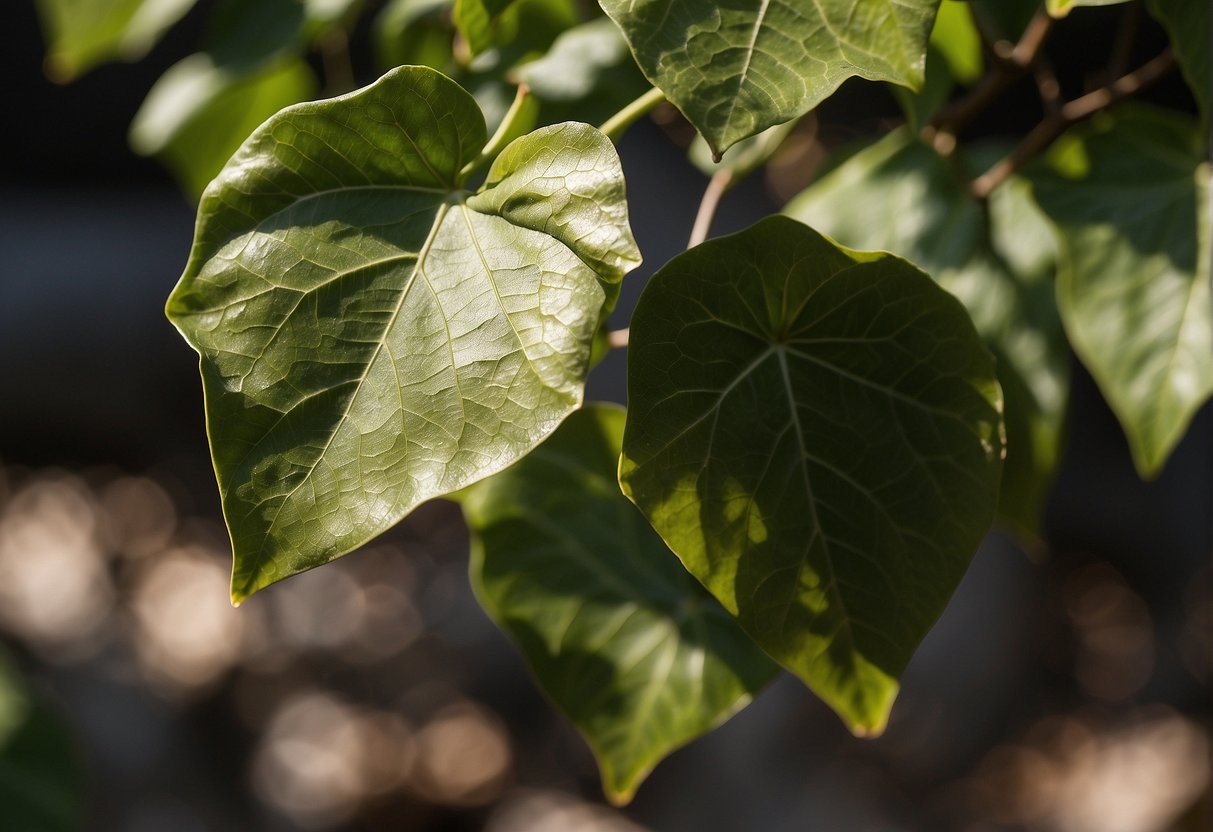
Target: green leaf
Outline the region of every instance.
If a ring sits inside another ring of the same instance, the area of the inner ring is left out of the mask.
[[[520,65],[516,71],[518,79],[529,86],[533,94],[543,105],[543,114],[561,120],[574,118],[591,123],[601,123],[643,93],[650,86],[637,66],[618,28],[608,18],[602,17],[569,29],[560,35],[542,58]]]
[[[378,64],[385,69],[407,64],[427,66],[441,71],[446,69],[453,61],[453,28],[450,18],[451,0],[392,0],[375,19],[374,34]]]
[[[938,50],[951,76],[957,81],[970,86],[981,77],[984,67],[981,36],[974,22],[969,3],[956,0],[943,0],[930,36],[929,44]]]
[[[1195,413],[1213,390],[1213,311],[1210,307],[1210,253],[1213,247],[1209,208],[1209,164],[1203,161],[1202,133],[1194,119],[1172,112],[1136,107],[1123,107],[1067,134],[1048,155],[1051,169],[1034,175],[1035,197],[1057,227],[1062,254],[1057,296],[1062,317],[1075,351],[1089,369],[1124,428],[1139,472],[1146,477],[1157,475]]]
[[[993,192],[985,209],[968,195],[966,173],[956,170],[956,163],[973,171],[984,170],[1004,149],[995,147],[979,148],[949,163],[909,132],[901,129],[855,153],[791,201],[785,212],[850,247],[891,251],[916,263],[965,304],[978,330],[997,359],[998,377],[1006,398],[1007,446],[999,508],[1001,518],[1020,532],[1035,537],[1057,462],[1068,387],[1069,354],[1053,295],[1056,252],[1048,223],[1033,203],[1025,181],[1015,177]]]
[[[787,0],[747,0],[726,5],[702,0],[600,0],[602,7],[622,29],[642,70],[690,120],[718,156],[739,140],[804,114],[830,95],[847,77],[856,76],[919,88],[923,81],[926,43],[939,0],[822,0],[810,3]]]
[[[465,40],[472,55],[476,55],[490,48],[496,39],[495,27],[499,18],[514,0],[455,0],[453,18],[456,27]]]
[[[133,61],[143,57],[167,30],[192,8],[197,0],[36,0],[48,47],[45,67],[49,77],[60,82],[69,81],[101,63],[115,59]]]
[[[296,57],[272,61],[248,72],[217,65],[213,56],[199,52],[174,65],[153,86],[131,125],[130,144],[138,154],[159,157],[174,173],[187,194],[196,199],[253,130],[280,109],[311,97],[317,87],[310,68]]]
[[[1213,29],[1210,19],[1210,0],[1149,0],[1148,7],[1152,15],[1161,22],[1168,33],[1174,53],[1179,61],[1184,75],[1198,101],[1207,125],[1213,106],[1213,64],[1210,57],[1210,33]]]
[[[685,570],[619,490],[616,478],[625,411],[613,406],[592,405],[573,414],[546,442],[516,465],[472,488],[464,499],[465,514],[473,534],[471,572],[473,586],[484,608],[518,645],[544,692],[586,737],[600,763],[604,790],[614,803],[626,803],[652,768],[672,751],[722,723],[744,706],[775,675],[775,666]]]
[[[1074,7],[1093,6],[1103,6],[1116,5],[1130,2],[1130,0],[1046,0],[1046,7],[1050,15],[1060,18],[1066,16]]]
[[[1001,463],[1001,398],[991,361],[961,304],[917,269],[893,255],[842,250],[810,228],[784,217],[771,217],[736,235],[708,241],[675,258],[650,279],[632,318],[629,352],[629,410],[620,469],[620,484],[674,552],[766,652],[806,682],[859,735],[881,733],[903,669],[953,592],[994,515]]]
[[[767,129],[756,135],[742,140],[726,151],[718,163],[701,134],[692,142],[688,155],[693,165],[706,175],[711,176],[723,168],[731,172],[733,181],[738,181],[766,163],[778,150],[796,127],[797,121],[791,121]]]
[[[70,734],[57,713],[33,696],[6,656],[0,652],[0,827],[9,830],[37,830],[41,832],[69,832],[80,829],[84,820],[83,801],[84,786],[80,763]]]
[[[203,195],[191,259],[168,304],[168,315],[200,354],[211,446],[235,558],[232,595],[236,601],[277,580],[335,559],[389,528],[424,500],[453,492],[510,465],[541,441],[579,404],[593,336],[623,274],[640,261],[627,221],[622,171],[610,141],[588,125],[564,124],[537,131],[504,148],[477,195],[460,190],[460,174],[486,143],[484,120],[469,95],[450,80],[428,68],[403,67],[347,97],[294,106],[271,118],[249,138]]]

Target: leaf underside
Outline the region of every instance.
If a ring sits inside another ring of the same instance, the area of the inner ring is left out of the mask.
[[[705,243],[675,258],[652,278],[633,316],[629,352],[629,413],[620,469],[620,484],[672,549],[765,651],[807,683],[860,735],[883,731],[902,670],[953,592],[994,515],[1001,461],[1001,398],[991,362],[961,304],[911,265],[891,255],[842,250],[809,228],[785,217],[771,217],[738,234]]]
[[[919,88],[923,79],[926,42],[940,0],[825,0],[809,3],[786,0],[748,0],[723,5],[702,0],[599,0],[604,10],[622,29],[643,72],[690,120],[718,156],[738,141],[805,113],[829,96],[846,78],[857,76]]]
[[[624,273],[640,261],[628,224],[621,169],[610,141],[587,125],[559,124],[514,141],[495,161],[480,192],[471,195],[458,188],[460,172],[486,144],[484,120],[469,94],[432,69],[405,66],[347,97],[288,108],[255,131],[203,195],[191,261],[168,303],[169,316],[200,355],[212,452],[234,552],[233,599],[238,601],[270,583],[332,560],[385,531],[424,500],[450,493],[504,468],[538,444],[580,403],[592,339]]]
[[[623,409],[594,404],[571,415],[547,441],[517,464],[470,489],[462,501],[473,536],[471,579],[483,607],[518,645],[543,690],[586,736],[600,764],[604,789],[614,803],[626,803],[653,766],[679,746],[712,729],[743,707],[773,676],[777,668],[688,573],[619,490],[615,479],[624,424]]]

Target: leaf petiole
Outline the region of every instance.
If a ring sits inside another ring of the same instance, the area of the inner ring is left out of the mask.
[[[470,174],[484,165],[492,162],[509,142],[528,132],[533,125],[536,112],[536,103],[531,95],[530,88],[527,84],[519,84],[514,100],[495,132],[478,156],[462,168],[458,176],[458,183],[462,184]]]
[[[616,144],[628,127],[641,117],[666,100],[665,94],[658,87],[654,87],[639,97],[612,116],[598,128],[603,133]]]

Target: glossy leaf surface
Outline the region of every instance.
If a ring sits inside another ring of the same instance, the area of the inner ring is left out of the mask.
[[[146,54],[166,30],[188,12],[197,0],[37,0],[48,48],[46,67],[48,74],[57,81],[69,81],[101,63],[112,59],[136,60]]]
[[[693,0],[600,0],[602,7],[622,29],[642,70],[702,133],[714,153],[720,154],[737,141],[807,112],[831,94],[846,78],[855,76],[919,87],[923,80],[926,43],[939,0],[824,0],[810,3],[791,0],[753,0],[724,4]]]
[[[241,599],[272,582],[336,558],[386,530],[424,500],[450,493],[508,466],[538,444],[579,404],[593,336],[623,274],[640,260],[629,230],[620,164],[608,139],[584,124],[548,127],[513,142],[496,160],[481,191],[471,196],[459,188],[460,173],[486,142],[484,121],[470,96],[448,79],[427,68],[405,67],[346,97],[290,107],[251,135],[203,196],[191,260],[167,307],[170,317],[201,356],[209,435],[235,557],[233,599]]]
[[[1203,161],[1202,134],[1194,120],[1182,115],[1138,107],[1122,108],[1070,133],[1050,154],[1051,171],[1035,176],[1035,196],[1057,226],[1063,255],[1058,286],[1058,301],[1069,339],[1123,425],[1139,472],[1148,477],[1158,473],[1199,407],[1213,391],[1213,314],[1210,304],[1210,258],[1213,247],[1209,207],[1209,164]]]
[[[688,573],[619,490],[616,475],[624,423],[622,408],[594,405],[572,414],[553,436],[519,463],[472,488],[462,501],[473,536],[471,575],[480,603],[518,645],[543,690],[585,735],[599,760],[604,788],[614,803],[626,802],[652,767],[673,750],[717,726],[742,707],[773,677],[777,668]]]
[[[968,195],[965,178],[955,168],[967,164],[975,174],[999,156],[1001,148],[975,149],[977,157],[947,161],[903,129],[859,150],[789,203],[785,212],[850,247],[891,251],[916,263],[965,304],[980,334],[997,359],[998,376],[1006,398],[1007,448],[1000,498],[1000,516],[1018,530],[1035,536],[1057,461],[1068,386],[1069,355],[1054,298],[1055,247],[1048,224],[1031,199],[1025,181],[1015,177],[993,192],[985,209]]]
[[[839,248],[806,226],[784,217],[771,217],[738,234],[707,242],[673,259],[652,278],[633,316],[629,352],[629,411],[620,470],[621,486],[672,549],[764,650],[805,681],[858,735],[882,732],[904,668],[953,592],[994,515],[1001,462],[1001,397],[989,357],[961,304],[908,262],[884,253],[858,253]]]

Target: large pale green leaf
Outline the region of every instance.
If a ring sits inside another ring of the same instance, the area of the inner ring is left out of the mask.
[[[619,490],[616,479],[625,412],[618,407],[593,405],[573,414],[544,444],[514,466],[472,488],[462,502],[473,534],[471,578],[482,605],[519,646],[543,690],[584,734],[599,759],[604,789],[613,802],[627,802],[650,769],[673,750],[717,726],[742,707],[775,674],[775,666],[688,573]]]
[[[1149,0],[1148,6],[1152,15],[1160,21],[1168,32],[1174,52],[1179,61],[1186,79],[1199,103],[1207,122],[1213,103],[1213,63],[1210,58],[1213,24],[1210,19],[1211,7],[1209,0]]]
[[[1203,159],[1202,134],[1194,119],[1171,112],[1131,106],[1069,132],[1050,154],[1051,171],[1035,175],[1035,196],[1057,227],[1063,257],[1057,292],[1060,311],[1074,349],[1091,372],[1125,430],[1138,470],[1147,477],[1158,473],[1197,410],[1213,390],[1213,311],[1210,307],[1211,253],[1209,166]]]
[[[964,303],[987,345],[996,356],[999,379],[1006,398],[1007,445],[1000,499],[1000,517],[1020,531],[1035,535],[1058,458],[1068,383],[1069,354],[1054,300],[1055,248],[1048,224],[1033,203],[1024,180],[1015,177],[993,192],[985,208],[968,195],[967,178],[957,165],[980,172],[1002,149],[979,147],[976,158],[945,160],[906,130],[896,131],[855,153],[790,202],[785,212],[852,248],[889,250],[916,263]]]
[[[919,87],[923,80],[926,43],[939,0],[743,0],[725,4],[694,0],[599,0],[603,8],[622,29],[642,70],[691,121],[718,155],[739,140],[803,114],[829,96],[847,77],[855,76]]]
[[[471,196],[460,189],[460,173],[485,145],[485,124],[471,97],[446,77],[426,68],[403,67],[350,96],[292,107],[269,120],[249,138],[203,195],[193,250],[180,283],[169,300],[168,315],[200,354],[212,451],[234,552],[233,596],[236,601],[277,580],[332,560],[386,530],[424,500],[452,492],[506,467],[540,442],[579,404],[592,338],[624,272],[640,261],[627,221],[622,173],[611,142],[587,125],[565,124],[539,130],[510,144],[494,163],[480,192]]]
[[[69,832],[82,828],[84,784],[80,763],[71,736],[58,714],[33,695],[6,655],[0,652],[0,827],[6,830],[40,832]]]
[[[785,217],[771,217],[736,235],[709,241],[673,259],[650,280],[632,318],[629,352],[629,410],[620,469],[621,486],[671,548],[765,651],[799,676],[859,734],[875,735],[884,728],[901,673],[957,585],[994,515],[1001,462],[1001,399],[991,360],[960,303],[909,263],[889,254],[843,250],[810,228]]]
[[[197,0],[37,0],[48,47],[45,69],[54,80],[67,81],[106,61],[114,59],[136,60],[144,55],[159,39],[163,32],[188,12]]]
[[[130,146],[141,155],[158,156],[174,173],[186,193],[196,199],[250,133],[278,110],[313,96],[316,86],[312,71],[299,58],[286,58],[269,62],[248,72],[217,65],[211,55],[199,52],[174,65],[153,86],[131,125]]]

